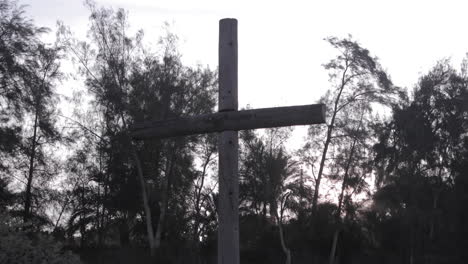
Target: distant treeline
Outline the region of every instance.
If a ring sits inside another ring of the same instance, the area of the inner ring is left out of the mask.
[[[183,65],[177,46],[177,36],[165,31],[156,49],[143,42],[143,31],[130,35],[127,11],[99,7],[89,0],[86,4],[90,12],[87,39],[77,39],[66,25],[59,23],[55,43],[45,43],[41,38],[52,31],[35,25],[16,1],[0,0],[0,263],[216,263],[217,233],[217,134],[156,140],[134,141],[130,135],[130,128],[137,122],[216,112],[217,72],[205,67]],[[301,148],[294,150],[286,146],[292,130],[288,128],[240,132],[239,182],[240,242],[241,263],[468,263],[468,59],[457,69],[447,60],[442,60],[417,80],[411,92],[394,84],[376,57],[352,38],[330,38],[325,39],[336,51],[336,56],[323,66],[330,77],[329,88],[319,101],[327,106],[327,124],[310,126]],[[62,65],[70,62],[74,64],[73,72],[67,72]],[[386,109],[387,116],[377,116],[375,108]],[[62,113],[58,105],[66,105],[69,111]]]

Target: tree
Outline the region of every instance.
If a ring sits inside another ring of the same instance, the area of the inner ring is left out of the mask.
[[[35,57],[36,48],[39,43],[39,36],[47,31],[45,28],[37,28],[31,21],[25,17],[22,8],[17,6],[15,2],[3,0],[0,3],[0,104],[0,117],[3,124],[0,128],[0,152],[1,158],[0,169],[4,171],[10,167],[11,164],[5,163],[6,158],[14,154],[15,150],[20,146],[20,140],[21,126],[12,124],[16,123],[19,124],[25,114],[25,108],[24,91],[29,79],[32,74],[28,63],[30,59]]]
[[[30,104],[27,97],[24,93],[33,75],[31,62],[36,56],[37,48],[40,43],[39,38],[41,34],[48,32],[46,28],[36,27],[29,19],[24,16],[24,10],[16,5],[16,2],[5,0],[0,1],[0,96],[1,100],[0,117],[3,124],[9,124],[0,126],[0,155],[2,155],[2,162],[0,165],[0,169],[5,170],[9,166],[4,163],[6,154],[11,154],[20,143],[21,126],[12,124],[16,123],[19,124],[25,114],[25,104]]]
[[[341,180],[341,187],[339,191],[338,204],[335,214],[335,223],[336,227],[333,236],[333,240],[330,252],[329,263],[331,264],[335,263],[337,243],[340,233],[343,228],[342,217],[343,206],[346,202],[349,205],[352,201],[352,197],[354,193],[359,193],[367,187],[366,179],[370,174],[372,170],[369,161],[372,135],[370,130],[372,126],[370,118],[371,112],[369,108],[364,104],[357,104],[354,109],[344,114],[343,120],[346,125],[343,130],[350,142],[342,141],[338,147],[338,153],[335,157],[331,165],[333,174],[332,180]],[[347,192],[351,187],[353,189],[351,193]],[[344,218],[348,218],[348,210]]]
[[[379,211],[385,218],[396,219],[402,223],[403,236],[408,243],[400,245],[400,253],[406,263],[414,263],[424,259],[434,260],[443,257],[453,262],[458,261],[463,262],[464,251],[453,252],[457,248],[452,242],[450,230],[443,231],[441,227],[455,223],[460,212],[453,206],[463,200],[455,200],[456,190],[464,189],[463,185],[456,185],[457,180],[463,182],[465,175],[458,170],[466,161],[466,134],[467,120],[466,116],[467,88],[467,81],[464,68],[459,73],[446,61],[441,61],[427,74],[421,77],[413,93],[413,100],[395,108],[392,119],[378,128],[379,141],[375,146],[379,189],[374,199]],[[444,256],[437,252],[444,248]],[[460,256],[457,261],[453,256]],[[457,241],[463,245],[467,242]]]
[[[9,162],[0,164],[2,170],[10,170],[9,174],[18,174],[12,170],[26,170],[23,219],[27,222],[31,217],[32,213],[33,188],[34,180],[39,177],[37,168],[41,167],[43,179],[50,178],[51,171],[46,171],[47,166],[44,152],[49,144],[59,139],[59,134],[54,125],[55,121],[53,105],[56,101],[54,90],[55,83],[60,77],[59,65],[60,49],[56,46],[45,45],[39,38],[42,34],[48,32],[48,29],[35,26],[32,21],[25,17],[23,8],[17,6],[16,2],[0,1],[0,8],[1,17],[0,22],[0,89],[1,103],[0,116],[4,125],[0,129],[2,162],[9,159]],[[28,120],[33,123],[28,127]],[[25,126],[15,125],[16,124],[26,124]],[[26,165],[25,159],[29,160]]]
[[[105,149],[108,154],[107,162],[112,170],[108,172],[113,182],[122,181],[123,178],[132,179],[137,176],[140,192],[137,196],[143,200],[143,215],[145,219],[147,238],[151,252],[155,253],[160,246],[162,239],[172,231],[181,235],[183,228],[179,226],[178,230],[169,229],[166,225],[167,218],[174,217],[178,220],[189,210],[184,194],[188,194],[196,174],[193,168],[193,157],[198,138],[192,137],[162,141],[133,142],[130,137],[130,129],[133,123],[151,120],[159,120],[184,115],[211,112],[214,107],[214,91],[215,75],[212,71],[200,67],[194,68],[183,66],[176,48],[176,38],[172,33],[161,39],[162,55],[154,54],[145,50],[141,41],[143,36],[141,30],[134,38],[128,35],[128,26],[127,15],[124,10],[99,9],[92,3],[88,2],[91,14],[90,42],[76,42],[62,27],[62,38],[70,50],[76,57],[86,78],[86,86],[94,98],[94,107],[99,108],[106,127],[103,137],[108,138]],[[136,199],[135,194],[128,193],[126,198]],[[123,216],[129,219],[135,218],[135,214]],[[169,214],[171,210],[182,215]]]
[[[215,165],[216,153],[216,135],[204,135],[198,150],[198,156],[201,160],[201,171],[197,172],[196,182],[193,187],[193,193],[191,197],[193,200],[193,214],[192,218],[194,219],[193,230],[193,240],[195,248],[198,249],[199,247],[200,238],[206,238],[209,226],[216,214],[216,211],[211,208],[210,204],[212,200],[210,195],[213,191],[208,184],[209,169]]]
[[[56,172],[52,171],[48,171],[46,157],[43,153],[46,147],[60,139],[60,134],[54,125],[56,121],[54,116],[56,109],[52,106],[56,105],[57,100],[53,91],[54,83],[60,76],[58,60],[59,60],[59,48],[54,47],[48,48],[40,44],[37,48],[37,52],[35,60],[30,61],[31,70],[34,74],[28,85],[28,94],[25,94],[25,100],[28,102],[26,110],[33,115],[32,135],[29,142],[25,142],[24,153],[29,158],[27,182],[25,190],[24,213],[24,221],[28,221],[31,216],[32,190],[33,180],[38,172],[37,167],[42,166],[42,177],[50,178]]]
[[[291,195],[294,184],[287,182],[299,174],[298,164],[286,151],[284,145],[290,134],[290,129],[276,129],[267,129],[265,137],[259,139],[253,131],[244,131],[241,135],[242,143],[241,174],[240,172],[241,180],[240,192],[241,200],[241,210],[244,205],[246,210],[253,210],[254,215],[260,213],[265,223],[267,220],[267,209],[268,207],[270,223],[277,224],[279,237],[282,249],[286,257],[286,263],[291,263],[291,252],[287,245],[284,227],[284,220],[289,198]]]
[[[312,170],[315,171],[315,162],[319,162],[318,169],[315,178],[315,186],[312,204],[312,214],[316,213],[321,181],[326,167],[327,156],[330,146],[347,135],[341,135],[342,130],[346,127],[346,123],[343,123],[343,115],[356,104],[363,103],[368,107],[373,103],[377,103],[388,104],[392,102],[391,96],[398,95],[399,91],[392,83],[387,75],[378,62],[376,58],[371,56],[368,50],[363,48],[356,42],[350,38],[340,39],[332,37],[325,39],[340,53],[337,57],[324,65],[324,68],[329,71],[330,81],[334,87],[320,101],[333,107],[327,113],[329,122],[324,127],[314,126],[309,129],[309,134],[311,137],[311,142],[305,145],[303,152],[307,153],[319,146],[322,150],[319,156],[315,154],[306,154],[306,159],[313,165]]]

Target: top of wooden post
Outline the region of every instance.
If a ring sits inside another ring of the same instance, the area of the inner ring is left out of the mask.
[[[219,102],[219,106],[218,108],[219,112],[228,111],[234,111],[238,110],[238,51],[237,28],[237,20],[232,18],[227,18],[219,20]]]

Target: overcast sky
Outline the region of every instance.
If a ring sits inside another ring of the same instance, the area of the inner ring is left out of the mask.
[[[375,0],[363,1],[350,0],[336,1],[272,1],[238,0],[234,1],[196,0],[97,0],[97,5],[116,8],[121,7],[127,10],[132,28],[145,30],[145,41],[156,43],[162,32],[164,21],[172,23],[172,30],[181,38],[180,49],[185,63],[208,65],[213,69],[217,68],[218,19],[229,17],[238,18],[239,50],[239,107],[249,105],[254,108],[315,103],[329,87],[327,72],[320,66],[334,56],[333,51],[323,39],[328,36],[344,37],[350,34],[364,47],[370,50],[372,54],[380,58],[381,63],[391,76],[396,85],[412,88],[421,74],[426,72],[440,59],[450,57],[455,67],[459,66],[468,49],[468,18],[466,1],[413,1],[407,0],[379,1]],[[84,37],[88,24],[89,12],[80,0],[19,0],[28,5],[27,12],[37,24],[55,29],[56,20],[61,20],[80,36]],[[294,148],[303,142],[299,138],[305,135],[305,127],[295,131]]]
[[[241,107],[249,104],[254,107],[306,104],[315,102],[328,87],[327,74],[321,67],[334,53],[322,39],[328,36],[345,36],[349,33],[373,54],[380,58],[381,62],[397,85],[411,88],[417,80],[420,74],[426,72],[437,60],[449,56],[457,67],[468,50],[468,12],[466,1],[357,1],[353,0],[343,1],[270,1],[158,0],[98,0],[96,4],[104,6],[121,7],[128,10],[132,27],[144,29],[146,40],[155,43],[160,35],[164,20],[173,23],[173,29],[181,38],[180,48],[185,62],[207,64],[214,69],[217,65],[218,19],[226,17],[237,17],[239,25],[239,102]],[[62,20],[80,35],[87,30],[89,12],[80,0],[23,0],[19,2],[29,5],[27,12],[39,24],[55,29],[56,20]]]

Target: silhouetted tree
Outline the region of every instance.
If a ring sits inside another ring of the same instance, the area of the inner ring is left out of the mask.
[[[28,221],[32,217],[33,197],[33,188],[34,180],[39,178],[46,181],[56,175],[55,164],[46,157],[45,151],[50,151],[50,144],[60,140],[60,135],[55,125],[54,106],[57,100],[54,90],[55,83],[61,77],[59,69],[60,49],[56,46],[47,45],[39,40],[40,36],[49,29],[37,27],[30,20],[25,17],[22,7],[18,7],[15,2],[0,1],[0,10],[2,17],[0,21],[0,88],[2,100],[0,114],[4,123],[9,124],[0,128],[0,133],[2,140],[1,155],[14,153],[14,163],[10,158],[9,167],[17,172],[9,172],[18,175],[17,171],[27,171],[26,174],[23,205],[24,205],[23,216],[24,221]]]
[[[374,198],[383,224],[393,220],[400,225],[400,237],[406,243],[400,243],[396,248],[404,263],[416,263],[426,259],[430,261],[445,259],[451,262],[463,263],[463,251],[456,251],[458,245],[466,245],[466,240],[458,240],[456,245],[450,237],[458,233],[456,229],[464,227],[456,225],[458,214],[465,214],[453,207],[461,201],[455,199],[457,190],[464,189],[463,185],[456,185],[457,181],[462,182],[465,177],[457,168],[466,162],[467,94],[467,81],[464,68],[460,74],[451,67],[448,61],[441,61],[427,74],[421,77],[413,93],[413,100],[395,108],[392,120],[379,128],[380,140],[375,146],[379,189]],[[455,227],[446,229],[447,225]],[[458,259],[453,256],[462,257]]]
[[[289,188],[294,189],[294,184],[287,182],[299,173],[298,164],[291,156],[287,154],[284,145],[290,134],[290,129],[276,129],[267,129],[265,137],[259,139],[253,131],[243,131],[241,137],[242,141],[241,178],[240,194],[241,198],[241,206],[245,208],[244,210],[254,210],[249,214],[261,214],[264,224],[269,219],[270,224],[274,224],[278,225],[278,231],[281,247],[286,257],[286,263],[291,263],[291,252],[287,245],[285,236],[284,224],[289,198],[293,192]],[[269,218],[266,217],[269,212]]]
[[[105,124],[105,129],[102,136],[107,139],[104,148],[107,163],[109,167],[110,184],[119,188],[110,191],[110,196],[118,194],[117,189],[125,190],[136,177],[141,193],[122,193],[118,196],[125,200],[136,200],[139,196],[143,201],[143,216],[145,220],[147,237],[151,252],[155,253],[160,247],[163,238],[175,241],[180,238],[188,227],[188,223],[183,222],[174,229],[165,222],[183,221],[189,213],[189,208],[187,196],[197,175],[194,166],[194,158],[198,137],[190,137],[163,141],[155,140],[144,142],[132,142],[130,138],[130,126],[135,122],[166,119],[182,115],[211,112],[214,107],[214,91],[215,75],[212,71],[200,67],[192,68],[183,66],[176,48],[176,37],[169,33],[161,39],[162,55],[154,54],[145,50],[141,42],[143,34],[140,30],[134,38],[127,35],[128,27],[127,15],[124,10],[117,10],[98,8],[92,3],[88,3],[91,13],[90,43],[74,41],[67,29],[62,28],[62,39],[78,60],[86,81],[87,88],[94,98],[93,104],[99,109]],[[135,206],[131,206],[119,212],[126,212],[122,223],[131,223],[140,212],[135,210]],[[132,229],[128,224],[123,224],[123,229]],[[120,206],[127,203],[118,202]]]
[[[24,145],[24,154],[29,158],[27,182],[25,190],[24,213],[24,220],[27,221],[31,217],[32,187],[34,178],[40,176],[46,179],[50,179],[57,173],[53,167],[53,161],[48,161],[44,152],[48,146],[60,140],[60,134],[55,125],[56,120],[54,114],[56,110],[55,107],[57,100],[53,90],[55,81],[60,78],[60,74],[58,61],[59,57],[59,49],[54,47],[50,48],[40,45],[37,49],[36,59],[30,61],[30,65],[34,77],[27,86],[27,93],[24,95],[28,103],[26,110],[32,114],[33,123],[31,129],[32,134],[31,138],[27,140]]]
[[[359,44],[350,38],[340,39],[334,37],[326,39],[338,52],[338,56],[323,66],[329,71],[330,81],[333,87],[321,101],[330,107],[327,113],[328,124],[325,126],[311,126],[309,133],[311,137],[312,143],[305,146],[306,151],[314,146],[323,146],[320,156],[311,160],[319,162],[318,171],[315,177],[314,197],[312,203],[312,213],[314,214],[316,210],[322,176],[326,167],[327,155],[329,151],[330,144],[337,140],[342,140],[341,130],[347,126],[343,119],[344,113],[359,103],[369,105],[375,102],[385,104],[391,103],[391,97],[397,95],[398,91],[393,85],[386,73],[382,68],[375,57],[372,57],[367,49],[362,48]]]
[[[31,63],[35,61],[38,47],[41,43],[39,39],[42,34],[47,32],[47,29],[35,26],[24,14],[24,10],[12,1],[2,0],[0,3],[0,100],[1,105],[0,112],[0,116],[3,124],[0,128],[0,152],[1,158],[0,169],[5,170],[11,166],[5,163],[7,157],[12,154],[19,147],[21,140],[21,123],[26,113],[26,107],[31,105],[30,97],[25,94],[28,90],[34,76],[34,69]]]

